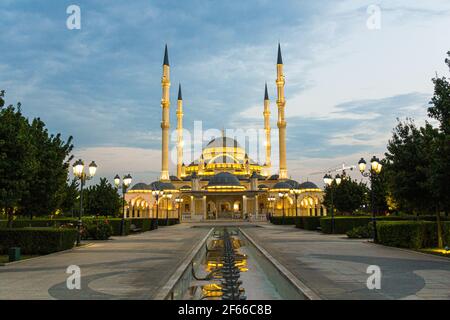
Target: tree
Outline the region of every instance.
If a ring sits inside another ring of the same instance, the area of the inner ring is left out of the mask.
[[[60,205],[60,209],[64,214],[71,213],[73,216],[73,213],[78,206],[79,192],[79,182],[75,179],[69,182],[71,183],[66,183],[62,191],[61,192],[61,197],[62,199]]]
[[[116,188],[110,184],[106,178],[101,178],[99,184],[92,186],[85,190],[85,199],[86,199],[84,208],[86,213],[90,215],[115,215],[119,213],[121,206],[121,198],[118,193]]]
[[[71,158],[70,153],[73,149],[71,136],[66,143],[61,139],[61,135],[49,135],[44,123],[38,118],[30,122],[22,115],[20,102],[15,108],[11,105],[5,108],[4,91],[0,91],[0,110],[0,208],[8,214],[8,226],[12,225],[13,216],[17,214],[44,215],[53,213],[59,209],[68,174],[68,168]]]
[[[433,203],[433,196],[429,188],[430,146],[429,141],[432,141],[430,128],[423,130],[417,127],[410,118],[403,122],[399,121],[398,125],[394,128],[393,135],[387,146],[385,169],[390,191],[396,202],[401,210],[410,211],[415,214],[418,214],[430,211]]]
[[[379,174],[373,176],[372,179],[371,191],[370,192],[374,191],[374,196],[373,198],[374,202],[372,205],[372,196],[369,200],[371,208],[373,207],[378,214],[382,213],[386,213],[389,209],[388,201],[389,197],[388,185],[387,180],[387,174],[386,170],[382,170]],[[385,167],[386,163],[384,159],[379,162]]]
[[[331,197],[333,197],[333,201],[334,207],[338,212],[343,213],[352,213],[363,206],[363,204],[367,204],[367,196],[368,190],[366,185],[353,180],[348,177],[344,177],[338,186],[334,181],[331,186],[327,186],[325,189],[324,202],[327,206],[327,207],[331,208]]]
[[[1,91],[0,97],[0,196],[0,206],[8,217],[8,227],[12,227],[13,216],[17,211],[22,201],[29,196],[29,186],[34,183],[33,178],[37,165],[34,155],[36,151],[30,139],[30,129],[28,121],[22,116],[20,103],[15,107],[10,105],[5,108],[4,91]]]
[[[20,205],[22,214],[33,216],[45,215],[52,214],[59,209],[63,199],[63,191],[66,187],[69,167],[69,163],[74,157],[70,154],[73,148],[71,136],[65,143],[61,138],[60,134],[54,135],[50,135],[45,127],[45,123],[39,118],[33,120],[30,126],[30,139],[36,150],[34,156],[37,166],[33,176],[34,183],[30,184],[28,189],[29,195],[21,200]]]

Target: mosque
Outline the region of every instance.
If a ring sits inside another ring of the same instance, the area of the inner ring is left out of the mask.
[[[275,216],[321,216],[327,214],[323,201],[323,191],[313,183],[308,181],[301,183],[288,178],[286,158],[286,128],[285,111],[286,103],[284,91],[285,83],[281,46],[278,44],[277,75],[276,83],[277,94],[279,145],[279,174],[272,174],[271,151],[270,102],[266,83],[263,108],[265,143],[265,162],[261,164],[251,159],[246,151],[236,140],[226,136],[224,132],[205,145],[199,158],[188,165],[183,164],[183,98],[180,84],[178,90],[177,111],[177,175],[169,175],[170,81],[170,69],[168,51],[166,44],[163,63],[162,88],[162,119],[161,123],[162,135],[162,159],[160,180],[149,184],[137,183],[130,188],[125,195],[127,205],[126,216],[130,218],[152,217],[165,218],[178,218],[182,221],[197,221],[223,219],[240,219],[263,220],[270,215]]]

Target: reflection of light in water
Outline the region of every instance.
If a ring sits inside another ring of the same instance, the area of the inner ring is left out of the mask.
[[[223,259],[223,240],[213,240],[207,254],[206,261],[204,265],[204,268],[207,273],[210,273],[217,269],[220,269],[223,265],[222,261]],[[244,272],[248,271],[247,264],[247,255],[240,253],[239,249],[242,245],[241,240],[232,236],[232,244],[233,248],[237,251],[235,258],[235,266],[239,268],[240,272]],[[217,283],[209,283],[211,284],[202,285],[202,291],[203,297],[208,298],[216,299],[222,297],[222,286]],[[221,273],[215,273],[213,279],[222,279]]]

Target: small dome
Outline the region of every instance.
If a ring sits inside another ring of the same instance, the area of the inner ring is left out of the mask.
[[[288,190],[292,189],[292,188],[291,184],[281,181],[283,182],[279,182],[275,184],[272,188],[273,189],[277,189]]]
[[[171,183],[169,183],[158,181],[154,181],[156,182],[152,182],[150,185],[151,190],[163,190],[161,191],[168,190],[176,190],[175,186]]]
[[[266,180],[278,180],[279,179],[279,175],[275,174],[271,176]]]
[[[319,189],[316,184],[315,184],[311,182],[307,181],[307,182],[302,183],[299,185],[299,189]]]
[[[300,185],[297,181],[289,179],[290,180],[286,180],[285,182],[291,185],[293,189],[300,189]]]
[[[134,185],[130,190],[137,191],[147,190],[151,190],[150,186],[144,183],[138,183]]]
[[[227,172],[222,172],[213,176],[210,180],[208,184],[208,187],[227,186],[235,186],[240,187],[241,185],[238,178],[232,174]]]
[[[181,181],[178,177],[174,176],[170,176],[170,181]]]

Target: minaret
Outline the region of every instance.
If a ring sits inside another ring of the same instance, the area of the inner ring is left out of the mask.
[[[270,175],[271,165],[271,138],[270,115],[270,102],[268,94],[267,83],[265,85],[264,108],[264,113],[263,111],[264,119],[265,142],[265,163],[264,174],[268,176]]]
[[[169,115],[170,105],[170,68],[169,64],[167,44],[166,43],[165,50],[163,66],[163,73],[161,82],[162,86],[162,98],[161,102],[162,110],[162,119],[161,123],[162,135],[162,162],[161,175],[160,180],[165,181],[170,181],[169,172],[169,137],[170,119]]]
[[[277,124],[279,129],[279,179],[288,179],[286,160],[286,131],[285,108],[285,104],[286,104],[284,92],[285,80],[283,70],[283,64],[281,52],[281,47],[279,43],[278,48],[277,75],[276,83],[277,87],[277,92],[278,120]]]
[[[180,180],[182,178],[183,154],[183,104],[182,97],[181,84],[179,84],[178,96],[177,107],[177,162],[177,176]]]

